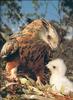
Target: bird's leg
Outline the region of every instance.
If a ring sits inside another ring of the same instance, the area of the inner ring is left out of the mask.
[[[11,79],[9,80],[13,80],[17,81],[18,80],[17,76],[17,72],[18,62],[14,61],[10,61],[12,62],[7,62],[6,67],[6,71],[8,74],[7,73],[7,78]]]
[[[16,67],[12,69],[11,72],[10,79],[18,81],[16,80],[18,80],[17,75],[17,67]]]
[[[45,78],[44,71],[40,71],[37,75],[37,79],[36,84],[39,84],[37,85],[43,86],[45,83]]]
[[[42,86],[43,85],[40,79],[40,76],[37,76],[37,79],[36,84],[40,86]]]

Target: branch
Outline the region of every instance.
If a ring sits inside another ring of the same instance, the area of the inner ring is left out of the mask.
[[[30,100],[53,100],[49,97],[45,97],[37,95],[25,95],[27,94],[23,95],[24,98]]]

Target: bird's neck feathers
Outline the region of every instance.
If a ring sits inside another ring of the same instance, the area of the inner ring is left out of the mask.
[[[44,28],[42,29],[41,29],[38,35],[39,39],[43,41],[49,45],[49,42],[47,37],[48,31]]]
[[[40,37],[40,39],[41,39],[46,43],[48,44],[48,41],[45,35],[45,33],[44,35],[42,31],[40,35],[39,33]]]
[[[66,75],[63,73],[64,74],[57,72],[54,73],[53,74],[52,72],[51,77],[64,77]]]

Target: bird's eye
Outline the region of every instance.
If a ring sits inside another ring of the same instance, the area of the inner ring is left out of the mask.
[[[53,66],[54,69],[56,69],[56,66]]]
[[[49,35],[46,37],[49,39],[51,39],[51,36]]]

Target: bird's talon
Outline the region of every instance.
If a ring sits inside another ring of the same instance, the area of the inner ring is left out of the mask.
[[[10,75],[9,79],[12,80],[18,81],[18,77],[15,75]]]
[[[42,88],[43,84],[41,81],[39,77],[37,77],[36,85],[39,86],[41,86]]]

